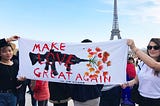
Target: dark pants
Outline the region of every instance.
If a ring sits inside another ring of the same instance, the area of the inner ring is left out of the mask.
[[[160,106],[160,99],[158,99],[146,98],[141,96],[141,99],[140,97],[141,103],[140,101],[139,106]]]
[[[121,88],[122,87],[118,86],[116,87],[115,87],[111,89],[106,91],[102,91],[102,94],[100,98],[100,106],[119,106],[120,105],[121,93]]]
[[[65,103],[55,104],[52,106],[68,106],[68,102]]]
[[[27,80],[23,82],[22,86],[17,90],[17,102],[18,106],[25,106],[25,98],[26,90],[27,86],[28,86],[31,96],[32,106],[36,106],[36,101],[33,97],[33,92],[30,87],[30,81],[28,78]]]
[[[48,106],[48,100],[43,100],[45,101],[38,101],[38,106]]]

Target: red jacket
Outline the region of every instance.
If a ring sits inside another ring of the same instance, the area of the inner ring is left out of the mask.
[[[130,78],[135,78],[136,74],[136,72],[135,67],[133,63],[127,63],[127,67],[126,68],[127,74],[129,77]]]
[[[39,101],[47,100],[51,97],[50,96],[48,85],[48,82],[47,81],[43,81],[37,80],[33,91],[34,91],[34,98]]]

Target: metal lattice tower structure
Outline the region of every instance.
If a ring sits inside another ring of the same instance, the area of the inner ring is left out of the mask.
[[[114,9],[113,20],[113,24],[111,34],[110,40],[113,40],[115,35],[116,37],[117,35],[118,39],[121,39],[119,27],[118,22],[118,18],[117,5],[117,0],[114,0]]]

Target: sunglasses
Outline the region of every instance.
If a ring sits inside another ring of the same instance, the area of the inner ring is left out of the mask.
[[[153,48],[155,50],[159,50],[160,48],[160,46],[147,46],[147,49],[150,50]]]

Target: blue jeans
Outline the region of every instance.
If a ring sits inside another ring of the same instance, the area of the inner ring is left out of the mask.
[[[16,106],[17,98],[13,93],[0,93],[0,106]]]

